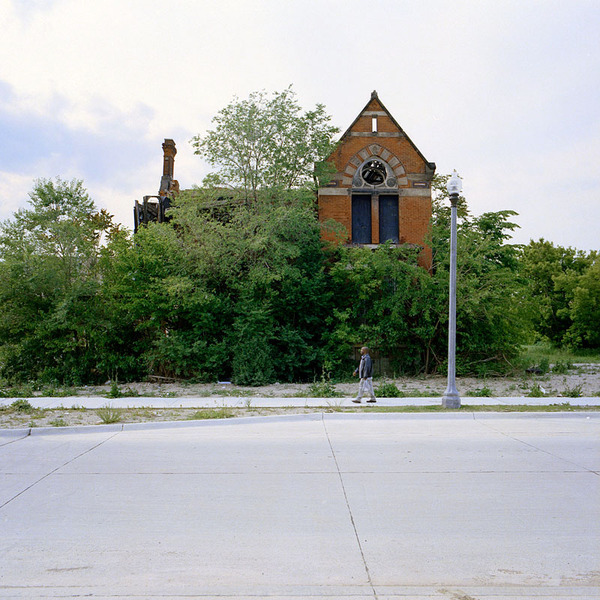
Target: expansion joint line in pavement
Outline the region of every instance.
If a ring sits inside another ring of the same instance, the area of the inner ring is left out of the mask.
[[[63,464],[57,467],[30,485],[2,504],[0,506],[1,509],[20,496],[56,472],[88,453],[91,452],[111,439],[120,433],[118,430],[116,433],[74,457],[70,459]]]
[[[323,412],[321,418],[324,429],[336,468],[340,482],[350,519],[357,542],[365,570],[368,582],[371,588],[374,598],[377,599],[377,593],[374,587],[363,549],[357,529],[355,521],[350,505],[341,471],[337,459],[325,422]]]
[[[542,448],[536,446],[519,438],[504,432],[494,427],[487,423],[484,423],[473,413],[474,420],[480,424],[511,440],[515,441],[554,458],[563,461],[580,469],[596,475],[600,475],[598,472],[585,466],[562,457]]]

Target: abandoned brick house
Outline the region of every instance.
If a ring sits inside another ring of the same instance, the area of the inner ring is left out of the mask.
[[[399,245],[407,244],[420,248],[419,263],[426,268],[431,267],[431,251],[425,243],[432,208],[431,183],[435,170],[435,163],[428,162],[379,99],[377,93],[373,92],[369,101],[341,138],[334,151],[327,160],[333,165],[335,171],[328,185],[318,190],[318,208],[319,220],[324,223],[332,219],[344,226],[347,233],[346,243],[368,247],[373,247],[388,240]],[[142,203],[136,201],[134,211],[135,229],[147,221],[163,221],[172,196],[179,188],[177,181],[173,179],[176,148],[173,140],[166,138],[163,144],[164,160],[160,189],[157,196],[145,196]]]

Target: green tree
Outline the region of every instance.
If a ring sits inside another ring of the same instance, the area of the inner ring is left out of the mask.
[[[531,308],[528,298],[526,282],[520,270],[519,258],[520,246],[508,243],[512,231],[518,226],[510,219],[518,213],[510,210],[485,213],[477,217],[472,216],[464,198],[460,196],[458,207],[457,247],[457,369],[461,372],[485,372],[505,369],[518,354],[521,346],[531,335]],[[446,352],[450,221],[450,205],[445,187],[448,176],[437,176],[434,180],[434,197],[430,241],[433,253],[432,283],[436,286],[438,306],[444,308],[439,314],[438,330],[443,333],[436,343],[436,356]]]
[[[557,346],[562,345],[572,324],[571,309],[575,291],[581,276],[589,269],[595,259],[596,253],[587,254],[573,248],[563,248],[543,239],[537,241],[531,240],[529,244],[523,248],[521,259],[523,273],[529,283],[529,292],[535,305],[534,326],[538,335],[549,340]]]
[[[283,91],[267,95],[264,91],[251,93],[248,99],[242,100],[236,98],[213,118],[214,129],[207,131],[204,136],[197,135],[191,141],[196,153],[218,170],[208,178],[215,185],[223,185],[242,190],[246,198],[256,199],[260,189],[291,189],[314,183],[327,167],[322,162],[333,149],[333,137],[339,130],[330,124],[330,117],[321,103],[312,110],[303,111],[291,86]]]
[[[589,267],[579,278],[573,293],[573,299],[570,306],[572,324],[565,337],[565,341],[570,345],[579,348],[600,348],[600,262],[594,252],[593,262]]]
[[[101,279],[98,267],[102,235],[114,229],[111,217],[104,211],[98,211],[80,180],[67,181],[38,180],[30,194],[30,208],[17,211],[13,220],[5,221],[0,227],[0,298],[3,308],[0,324],[0,370],[3,375],[14,378],[42,378],[73,382],[87,380],[95,370],[96,323],[102,310],[98,295]]]
[[[314,215],[311,194],[288,191],[274,192],[257,194],[257,201],[251,204],[231,205],[225,213],[213,209],[210,200],[203,202],[201,198],[182,195],[173,211],[173,221],[181,243],[186,248],[185,259],[186,269],[199,287],[220,300],[220,340],[222,344],[219,376],[230,376],[238,383],[256,385],[277,380],[289,381],[310,378],[320,365],[319,354],[322,321],[328,301],[319,227]]]

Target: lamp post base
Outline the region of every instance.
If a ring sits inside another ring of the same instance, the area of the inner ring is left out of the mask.
[[[458,392],[446,392],[442,399],[442,406],[445,408],[455,409],[460,408],[461,404],[460,396],[459,396]]]

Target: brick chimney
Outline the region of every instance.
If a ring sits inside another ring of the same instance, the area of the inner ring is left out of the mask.
[[[165,139],[162,145],[163,151],[163,173],[160,185],[159,196],[163,197],[168,195],[171,192],[179,192],[179,185],[177,181],[173,179],[174,171],[174,162],[177,151],[175,143],[173,139]]]

